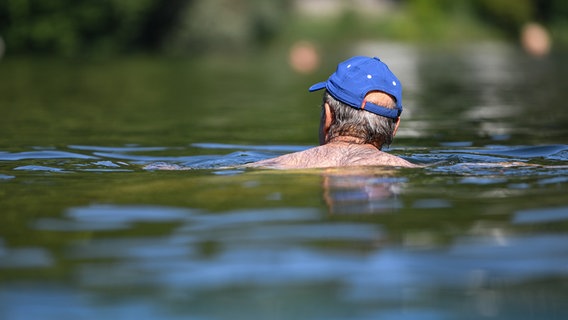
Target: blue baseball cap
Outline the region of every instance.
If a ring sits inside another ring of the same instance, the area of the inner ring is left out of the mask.
[[[357,109],[361,109],[389,118],[395,119],[399,117],[403,109],[402,104],[402,86],[399,80],[390,70],[386,64],[376,57],[373,58],[361,56],[356,56],[338,64],[336,71],[325,81],[314,84],[309,89],[310,92],[320,90],[325,88],[334,98],[344,103]],[[365,101],[365,96],[372,91],[382,91],[394,97],[396,101],[396,108],[392,109]]]

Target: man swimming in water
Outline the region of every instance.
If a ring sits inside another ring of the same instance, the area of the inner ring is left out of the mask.
[[[249,167],[262,167],[280,169],[296,169],[350,166],[377,166],[416,167],[418,166],[396,156],[381,151],[383,146],[391,144],[399,126],[402,109],[402,85],[385,63],[376,58],[356,56],[338,64],[336,71],[326,81],[315,84],[309,88],[310,92],[324,89],[319,134],[320,146],[306,150],[248,164]]]

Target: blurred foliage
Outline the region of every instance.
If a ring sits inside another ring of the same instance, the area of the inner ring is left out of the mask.
[[[285,12],[287,1],[237,0],[210,0],[206,1],[172,0],[165,2],[157,0],[55,0],[43,1],[21,0],[0,0],[0,35],[4,38],[8,52],[20,53],[59,54],[69,56],[88,54],[115,53],[142,51],[200,52],[216,49],[231,49],[244,46],[265,43],[274,36]]]
[[[270,1],[260,0],[209,0],[207,1],[195,1],[186,7],[180,14],[180,22],[165,42],[164,46],[167,51],[178,53],[188,52],[197,53],[216,51],[235,50],[240,51],[256,47],[265,44],[275,37],[282,27],[289,8],[287,0],[274,0]]]
[[[480,14],[480,16],[489,22],[495,23],[508,30],[513,32],[518,29],[520,25],[529,21],[533,20],[535,8],[534,9],[533,1],[529,0],[480,0],[476,3]]]
[[[0,34],[9,53],[32,53],[72,56],[91,54],[100,54],[138,52],[195,53],[220,52],[235,52],[261,47],[284,35],[284,41],[305,36],[323,37],[322,41],[337,41],[343,38],[368,36],[393,38],[399,40],[449,40],[493,36],[515,38],[523,23],[537,21],[548,27],[554,37],[568,41],[568,0],[392,0],[393,10],[385,14],[376,13],[374,19],[360,19],[360,13],[349,9],[339,16],[332,19],[323,15],[299,20],[293,14],[294,0],[170,0],[166,2],[157,0],[51,0],[47,1],[21,0],[0,0]],[[345,8],[350,8],[351,1],[340,1]]]
[[[429,44],[450,44],[480,40],[494,39],[517,42],[524,24],[528,22],[538,22],[548,29],[554,46],[568,46],[568,1],[562,0],[400,0],[392,0],[388,9],[383,13],[362,10],[349,9],[331,19],[327,17],[298,16],[286,31],[286,38],[290,43],[294,38],[302,37],[314,40],[325,46],[330,43],[344,45],[355,40],[377,39],[384,40],[418,42]]]
[[[561,0],[472,0],[470,1],[475,4],[475,11],[480,20],[496,27],[510,37],[518,35],[519,30],[524,23],[534,21],[542,24],[550,30],[552,36],[556,42],[564,46],[568,44],[568,1]]]
[[[82,0],[55,0],[43,1],[21,0],[5,0],[0,2],[0,33],[5,39],[7,50],[14,52],[41,53],[54,53],[68,56],[91,52],[95,50],[99,52],[116,52],[140,49],[155,49],[160,45],[159,41],[164,35],[169,33],[175,19],[178,9],[184,6],[187,1],[177,0],[168,1],[168,6],[162,6],[158,0],[100,0],[96,1]]]

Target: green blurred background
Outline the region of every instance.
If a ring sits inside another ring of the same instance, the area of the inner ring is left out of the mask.
[[[5,56],[24,54],[72,57],[94,57],[134,53],[153,53],[171,55],[194,55],[229,52],[233,55],[248,53],[289,44],[296,39],[315,41],[324,48],[328,45],[361,38],[429,43],[450,43],[484,39],[518,41],[522,26],[529,22],[537,22],[548,30],[554,47],[566,46],[568,42],[568,1],[561,0],[374,0],[345,1],[339,0],[179,0],[48,0],[0,0],[0,48]]]

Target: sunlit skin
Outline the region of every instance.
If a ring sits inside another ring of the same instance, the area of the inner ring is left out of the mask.
[[[418,166],[396,156],[384,152],[379,149],[383,146],[366,143],[361,143],[361,139],[353,136],[341,136],[330,139],[328,134],[332,119],[330,107],[326,102],[323,107],[323,114],[320,123],[319,136],[320,146],[303,151],[293,153],[270,159],[265,160],[250,164],[248,166],[273,168],[278,169],[295,169],[318,168],[349,166],[385,166],[408,167],[416,167]],[[375,91],[367,94],[365,100],[378,105],[392,105],[394,102],[391,96],[382,92]],[[396,134],[400,121],[400,117],[395,120],[394,134]]]

